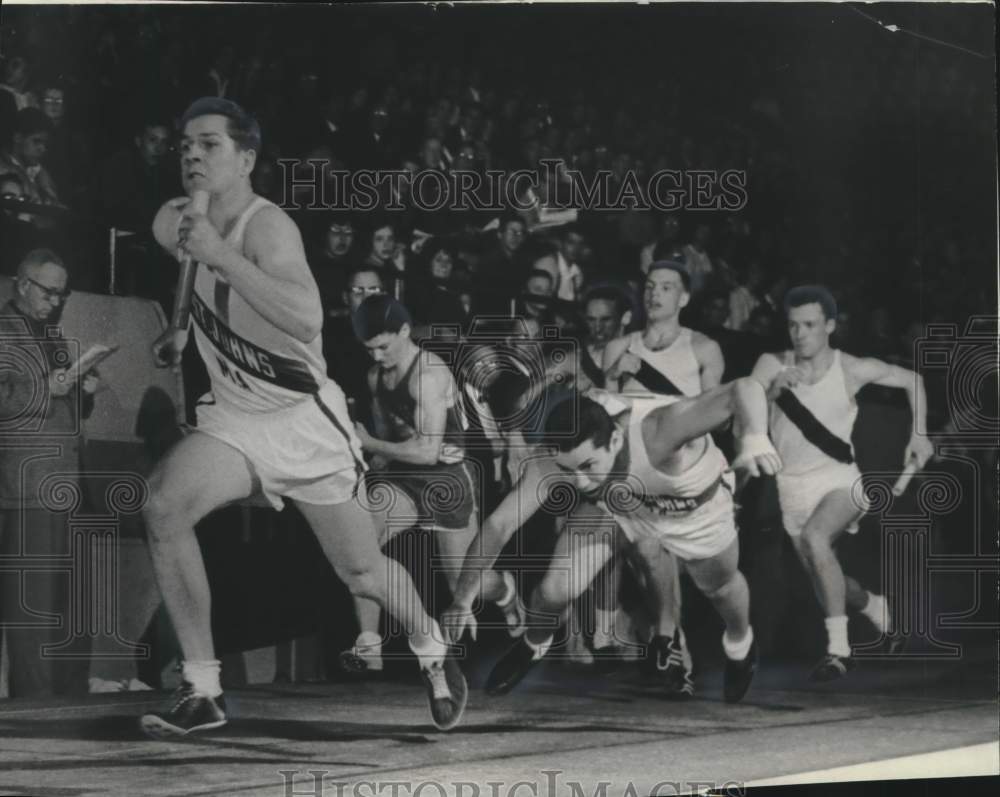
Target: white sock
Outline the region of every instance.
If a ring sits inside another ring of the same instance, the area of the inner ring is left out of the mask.
[[[362,631],[358,636],[355,642],[355,647],[361,649],[374,649],[377,651],[381,651],[381,638],[378,633],[371,631]]]
[[[222,694],[220,679],[221,662],[217,660],[205,660],[199,661],[185,660],[182,665],[182,672],[184,680],[191,684],[197,693],[214,698]]]
[[[731,640],[727,632],[723,633],[722,644],[726,657],[734,661],[741,661],[746,658],[749,653],[754,637],[752,626],[748,626],[747,631],[743,638],[739,640]]]
[[[539,644],[533,643],[526,634],[523,638],[527,644],[534,652],[533,660],[540,660],[547,652],[552,644],[553,638],[552,636],[547,637],[546,640]]]
[[[436,663],[441,663],[447,654],[448,646],[444,641],[444,637],[438,625],[437,621],[432,619],[432,626],[428,634],[411,634],[408,640],[410,648],[417,655],[421,668],[426,668]]]
[[[846,615],[825,618],[825,622],[828,638],[828,653],[839,656],[845,657],[850,656],[851,651],[848,639],[848,619]]]
[[[613,645],[615,640],[614,626],[617,613],[615,609],[609,610],[607,609],[595,608],[594,612],[595,616],[595,630],[593,636],[593,645],[595,649],[599,649]]]
[[[878,595],[868,592],[868,603],[861,609],[861,613],[868,618],[878,631],[885,633],[888,629],[888,607],[886,599],[882,595]]]

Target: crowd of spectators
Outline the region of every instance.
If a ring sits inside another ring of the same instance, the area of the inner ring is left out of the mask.
[[[644,268],[657,256],[684,260],[691,274],[694,298],[684,320],[692,327],[765,337],[780,333],[780,291],[795,282],[827,281],[843,301],[842,346],[900,357],[914,322],[953,321],[991,310],[974,277],[989,275],[992,232],[972,210],[947,208],[948,192],[970,191],[967,163],[991,127],[979,111],[990,104],[970,58],[905,42],[860,59],[839,57],[837,75],[820,55],[785,70],[779,62],[796,48],[772,46],[797,23],[787,14],[778,29],[752,12],[732,19],[770,30],[769,39],[693,72],[669,69],[696,46],[689,41],[663,56],[663,68],[620,82],[635,65],[657,55],[657,36],[634,31],[631,43],[617,40],[626,19],[611,18],[606,29],[576,19],[570,43],[537,51],[561,16],[539,14],[527,33],[494,13],[489,41],[480,28],[485,16],[416,14],[412,33],[401,32],[386,14],[327,15],[329,30],[363,60],[351,69],[346,53],[329,54],[306,16],[268,17],[274,36],[263,36],[261,12],[205,10],[198,15],[135,9],[99,14],[66,8],[58,15],[26,10],[4,16],[2,103],[3,127],[4,265],[8,273],[20,252],[41,243],[88,254],[77,264],[77,287],[108,290],[108,227],[120,230],[116,289],[170,301],[171,279],[158,274],[148,242],[149,221],[161,201],[179,193],[173,120],[193,97],[209,94],[236,100],[260,118],[265,135],[255,174],[257,191],[287,206],[296,199],[280,159],[316,159],[324,170],[399,169],[408,173],[535,169],[543,158],[559,158],[589,181],[600,170],[611,171],[608,195],[614,197],[630,171],[644,183],[657,169],[737,169],[746,173],[747,207],[735,212],[570,209],[573,224],[546,223],[547,199],[559,187],[540,184],[533,211],[420,210],[408,194],[409,180],[398,182],[373,212],[298,211],[296,215],[329,313],[345,309],[348,273],[361,264],[376,268],[390,290],[400,290],[421,322],[460,322],[477,313],[506,313],[522,292],[551,297],[546,313],[563,302],[560,319],[582,329],[582,297],[595,286],[613,282],[630,297],[634,325],[643,322],[636,297]],[[892,150],[938,143],[941,150],[921,155],[932,177],[915,187],[930,200],[908,198],[917,165],[892,159]],[[663,26],[688,25],[695,39],[711,30],[704,14],[663,11]],[[482,39],[481,55],[468,46],[440,50],[464,31]],[[16,212],[19,199],[67,211],[33,216]],[[865,185],[851,184],[855,173],[835,175],[849,157],[859,162]],[[576,55],[602,40],[601,63],[578,63]],[[914,113],[921,114],[920,131],[894,139]],[[850,34],[860,41],[871,34],[863,20],[854,20]],[[818,19],[800,17],[801,32],[810,33]],[[214,33],[189,32],[194,19]],[[530,58],[514,47],[520,34]],[[377,212],[394,200],[402,210]],[[948,137],[961,133],[967,151]]]

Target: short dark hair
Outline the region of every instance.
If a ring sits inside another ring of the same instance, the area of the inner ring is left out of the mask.
[[[373,273],[377,275],[384,285],[386,281],[386,276],[384,270],[372,264],[363,262],[355,265],[347,271],[344,284],[349,285],[356,275],[363,273]]]
[[[388,215],[378,215],[370,221],[367,230],[367,235],[369,242],[373,241],[375,232],[381,229],[388,228],[392,231],[395,237],[399,232],[397,225]]]
[[[683,247],[674,242],[664,241],[659,241],[654,245],[653,252],[653,257],[654,261],[669,260],[679,263],[684,264],[685,260]]]
[[[518,222],[526,227],[524,219],[514,211],[506,211],[499,217],[498,233],[501,234],[505,232],[506,228],[510,223]]]
[[[621,317],[630,309],[630,304],[622,291],[611,286],[603,286],[593,288],[584,295],[582,305],[584,309],[590,301],[597,300],[610,302],[614,305],[616,313]]]
[[[351,226],[352,232],[357,230],[354,218],[349,213],[342,211],[334,211],[326,216],[326,231],[329,231],[329,228],[335,225],[340,226]]]
[[[545,417],[541,443],[555,447],[562,452],[570,451],[589,441],[597,448],[606,448],[609,444],[615,428],[614,420],[604,407],[595,401],[585,396],[567,396],[549,408]]]
[[[786,315],[792,308],[814,303],[821,305],[824,316],[827,320],[837,318],[838,313],[836,300],[828,289],[820,284],[795,286],[787,292],[783,302]]]
[[[663,269],[674,271],[680,275],[682,282],[685,291],[690,292],[691,279],[687,267],[682,263],[672,260],[657,260],[650,265],[647,273],[647,277],[652,274],[654,270]]]
[[[259,156],[261,152],[262,140],[261,130],[257,120],[237,103],[219,97],[203,97],[196,100],[186,109],[181,118],[179,126],[182,132],[186,124],[193,119],[207,115],[221,115],[228,119],[227,132],[241,151],[254,150]]]
[[[147,129],[158,127],[166,128],[169,132],[173,130],[173,122],[169,116],[156,109],[143,109],[142,113],[135,117],[135,122],[134,135],[138,136],[142,136]]]
[[[352,325],[357,338],[363,342],[371,340],[381,334],[386,333],[399,333],[404,324],[412,326],[412,317],[404,305],[388,294],[381,294],[367,297],[352,315]]]
[[[554,284],[555,281],[551,273],[543,269],[530,269],[525,276],[525,285],[531,278],[540,277],[544,277],[549,280],[549,282]]]
[[[572,234],[583,236],[582,230],[579,224],[575,223],[569,223],[558,229],[558,237],[560,241],[565,241]]]
[[[529,376],[517,370],[502,370],[483,390],[484,399],[495,421],[500,428],[505,429],[518,427],[512,420],[520,417],[530,400],[532,382]]]
[[[51,133],[53,129],[53,123],[40,109],[32,107],[25,107],[17,112],[14,128],[15,133],[22,136],[29,136],[41,133]]]

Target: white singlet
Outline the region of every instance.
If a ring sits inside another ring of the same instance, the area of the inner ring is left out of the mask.
[[[849,490],[858,504],[859,513],[868,509],[862,491],[855,489],[862,475],[856,465],[835,460],[807,439],[799,429],[776,404],[771,402],[770,431],[772,440],[784,466],[776,478],[785,529],[793,537],[799,536],[818,505],[826,495],[836,490]],[[832,433],[850,445],[853,457],[851,437],[858,410],[855,400],[848,392],[840,351],[834,350],[831,365],[819,381],[812,385],[800,383],[790,390],[809,411]],[[794,354],[786,352],[784,362],[787,367],[794,364]],[[846,530],[850,533],[857,532],[857,523],[852,523]]]
[[[201,265],[196,276],[192,306],[195,340],[211,379],[213,394],[218,402],[251,413],[289,407],[317,393],[327,380],[321,335],[308,343],[303,343],[266,320],[238,294],[218,272]],[[224,239],[231,247],[243,254],[245,228],[255,213],[273,203],[256,196],[240,216]]]
[[[726,458],[708,435],[702,437],[705,447],[697,461],[680,474],[669,475],[654,467],[649,460],[642,434],[642,422],[649,412],[679,401],[678,396],[629,399],[631,411],[627,436],[630,454],[629,475],[621,490],[612,492],[597,504],[614,517],[629,538],[650,537],[657,538],[665,549],[685,560],[704,559],[720,553],[728,547],[736,536],[732,496],[733,482]]]
[[[644,342],[642,330],[630,333],[627,351],[635,355],[654,369],[664,375],[686,396],[691,397],[699,395],[702,391],[700,375],[700,365],[695,356],[692,345],[692,330],[682,327],[678,336],[669,346],[660,350],[649,349]],[[634,378],[630,378],[622,393],[629,395],[649,395],[649,391]]]

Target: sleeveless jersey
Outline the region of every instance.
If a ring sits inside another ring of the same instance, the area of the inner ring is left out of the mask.
[[[384,411],[389,426],[390,442],[403,442],[412,436],[417,426],[416,411],[416,401],[409,391],[410,380],[423,352],[418,352],[403,376],[393,388],[387,388],[383,380],[383,373],[379,370],[375,393],[380,405]],[[444,435],[438,462],[446,464],[453,464],[464,461],[465,437],[465,423],[454,401],[453,391],[453,403],[447,407]]]
[[[670,345],[661,350],[650,350],[643,341],[643,331],[636,331],[630,334],[627,351],[635,355],[657,371],[665,375],[686,396],[691,397],[699,395],[702,391],[700,376],[700,366],[695,356],[691,342],[692,334],[690,329],[682,327],[678,336]],[[622,393],[648,395],[648,391],[635,379],[630,379],[627,387]]]
[[[801,383],[790,390],[808,410],[828,429],[851,446],[851,435],[858,411],[857,404],[848,392],[839,349],[834,351],[832,363],[824,375],[817,383],[810,385]],[[806,439],[800,429],[792,423],[780,408],[772,402],[770,412],[770,430],[772,440],[783,462],[782,476],[805,474],[832,464],[840,464]],[[785,365],[794,365],[794,355],[788,351],[785,356]]]
[[[308,343],[303,343],[265,319],[229,285],[222,275],[203,265],[197,270],[192,301],[195,340],[211,379],[212,393],[218,403],[231,405],[244,412],[253,413],[288,407],[317,392],[328,380],[320,335]],[[242,255],[246,226],[255,213],[273,203],[256,196],[238,218],[223,240]]]
[[[650,398],[633,398],[628,401],[631,408],[627,437],[630,455],[629,475],[625,483],[626,488],[616,496],[598,502],[611,515],[625,515],[633,522],[649,525],[654,525],[666,518],[686,515],[708,500],[723,481],[723,476],[729,465],[724,455],[715,445],[710,435],[703,435],[705,447],[697,461],[681,473],[674,475],[667,474],[654,467],[649,460],[642,434],[642,421],[652,411],[680,400],[677,396]],[[605,404],[607,410],[612,411],[614,404]],[[605,403],[595,396],[599,403]]]

